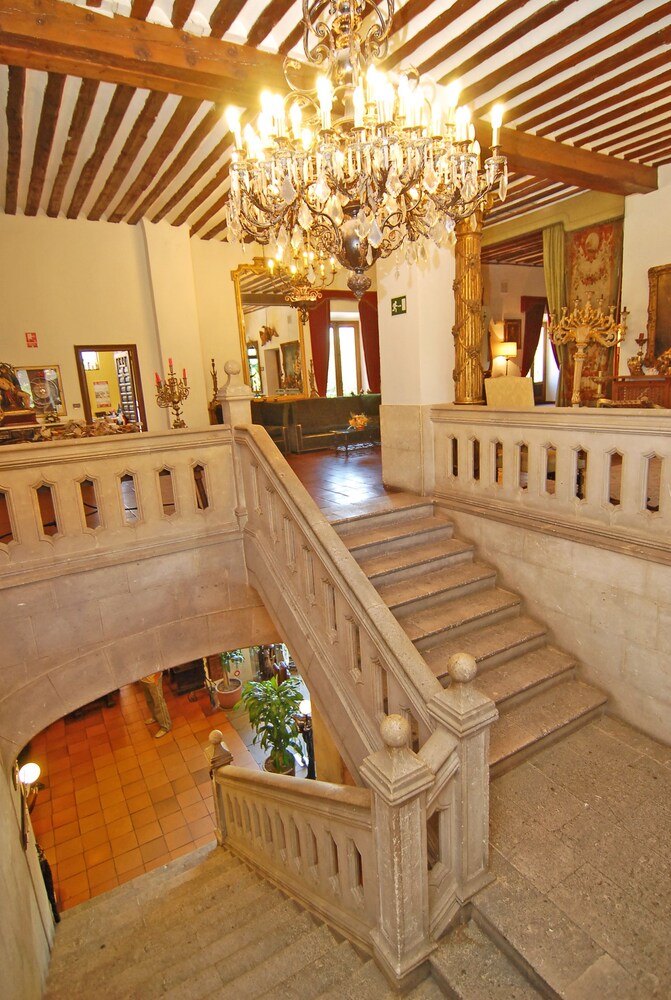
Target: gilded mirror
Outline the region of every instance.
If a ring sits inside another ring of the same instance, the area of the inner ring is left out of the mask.
[[[647,331],[648,337],[646,363],[653,366],[658,358],[671,349],[671,264],[650,268],[648,272],[649,284],[648,325]]]
[[[283,295],[281,283],[271,274],[263,258],[255,258],[253,263],[240,265],[231,275],[235,288],[241,351],[243,376],[256,395],[267,398],[303,397],[308,395],[304,329],[298,310],[288,305]]]

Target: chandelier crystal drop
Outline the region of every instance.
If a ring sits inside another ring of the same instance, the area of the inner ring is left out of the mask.
[[[359,299],[371,284],[366,270],[404,245],[412,260],[417,260],[417,244],[429,239],[440,247],[453,241],[455,224],[484,208],[495,189],[503,201],[507,186],[507,163],[498,146],[502,116],[500,106],[492,109],[491,156],[482,163],[468,108],[458,106],[458,88],[422,82],[415,71],[402,72],[394,82],[375,66],[385,55],[394,9],[394,0],[302,0],[303,44],[308,63],[320,68],[314,91],[300,90],[290,79],[301,66],[288,57],[283,68],[289,92],[285,97],[263,93],[256,129],[247,124],[243,131],[237,109],[227,108],[226,119],[235,141],[230,170],[230,196],[227,203],[227,238],[239,242],[247,237],[270,247],[274,257],[288,262],[305,251],[314,252],[319,260],[334,259],[351,273],[347,284]]]

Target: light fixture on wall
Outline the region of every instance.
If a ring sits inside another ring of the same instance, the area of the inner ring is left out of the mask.
[[[455,223],[486,207],[495,186],[504,200],[507,186],[507,164],[499,145],[502,110],[497,106],[492,111],[491,155],[481,168],[480,153],[467,108],[458,107],[458,88],[422,82],[414,69],[400,74],[395,83],[375,66],[386,54],[394,7],[393,0],[302,0],[303,46],[308,63],[321,68],[314,91],[300,90],[289,78],[301,65],[288,57],[283,68],[289,92],[285,97],[263,93],[256,131],[249,124],[242,130],[238,108],[227,108],[226,118],[235,141],[230,170],[230,197],[227,204],[227,239],[240,242],[246,234],[286,261],[305,250],[324,262],[332,257],[351,273],[347,285],[359,299],[372,284],[364,271],[406,244],[406,258],[413,263],[427,238],[441,246],[452,240]]]
[[[34,805],[39,787],[38,782],[41,772],[39,765],[33,762],[29,762],[19,767],[18,760],[15,764],[13,776],[15,787],[20,789],[21,795],[21,839],[23,850],[27,850],[28,840],[28,816]]]

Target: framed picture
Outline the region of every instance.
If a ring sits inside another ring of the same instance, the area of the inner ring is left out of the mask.
[[[40,415],[54,414],[61,417],[66,414],[60,370],[58,366],[48,366],[30,367],[17,367],[15,371],[22,389],[30,395],[31,407]]]
[[[653,365],[655,359],[659,358],[663,353],[671,348],[671,264],[651,268],[648,272],[649,287],[648,320],[647,333],[648,337],[646,358],[649,365]]]
[[[519,350],[522,346],[521,323],[521,319],[503,319],[504,329],[504,335],[503,340],[507,342],[514,342]]]

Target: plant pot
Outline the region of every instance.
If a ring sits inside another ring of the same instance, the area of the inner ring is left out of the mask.
[[[264,770],[271,773],[276,773],[287,774],[293,776],[295,775],[295,761],[293,758],[290,764],[288,763],[283,769],[277,770],[274,765],[271,758],[267,757],[264,762]]]
[[[229,709],[234,707],[240,700],[242,691],[242,681],[238,678],[233,677],[228,679],[228,687],[226,684],[226,678],[216,681],[215,687],[221,709]]]

